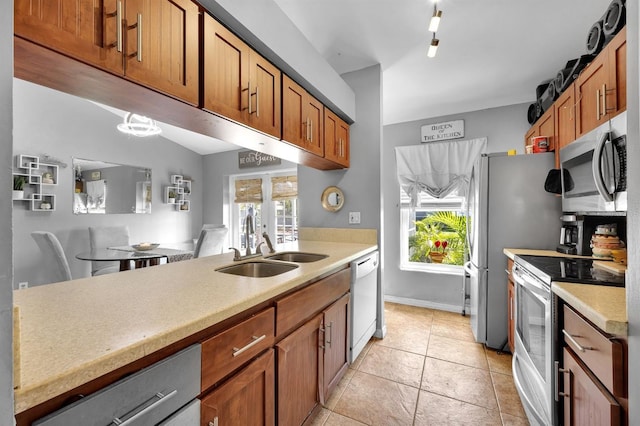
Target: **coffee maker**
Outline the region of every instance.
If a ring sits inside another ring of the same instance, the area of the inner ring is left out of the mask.
[[[589,241],[587,241],[585,247],[584,234],[584,217],[573,214],[565,214],[561,216],[562,224],[560,230],[560,243],[557,248],[558,252],[566,254],[579,255],[583,255],[587,254],[587,249],[590,253]]]

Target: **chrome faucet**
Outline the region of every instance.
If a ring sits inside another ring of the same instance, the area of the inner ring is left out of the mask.
[[[261,252],[260,248],[263,243],[264,242],[260,242],[256,248],[256,250],[254,254],[251,253],[251,250],[249,246],[247,247],[246,251],[246,255],[242,256],[240,252],[237,248],[231,247],[229,249],[234,251],[234,255],[233,259],[234,261],[238,261],[262,256],[262,252]]]
[[[270,253],[275,253],[275,251],[269,237],[268,233],[266,231],[262,233],[263,238],[264,238]]]

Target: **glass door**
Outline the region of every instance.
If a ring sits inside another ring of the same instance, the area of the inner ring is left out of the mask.
[[[295,171],[280,172],[270,173],[233,176],[230,180],[230,189],[231,199],[235,201],[230,204],[231,214],[231,243],[233,247],[239,248],[242,254],[247,254],[247,247],[253,254],[260,242],[265,241],[261,233],[266,232],[274,245],[298,240],[298,224],[297,176]]]

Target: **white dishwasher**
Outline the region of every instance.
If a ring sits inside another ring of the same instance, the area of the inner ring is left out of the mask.
[[[379,255],[377,250],[351,263],[351,331],[349,357],[349,363],[353,363],[374,333],[376,328],[378,297],[377,272]]]

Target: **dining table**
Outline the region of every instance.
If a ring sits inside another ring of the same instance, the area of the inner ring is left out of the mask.
[[[141,251],[129,246],[115,246],[113,247],[95,249],[77,254],[76,258],[81,260],[92,261],[118,261],[120,265],[120,271],[124,271],[136,268],[158,265],[165,259],[168,263],[186,260],[193,258],[193,250],[172,248],[168,247],[157,247],[153,249]]]

